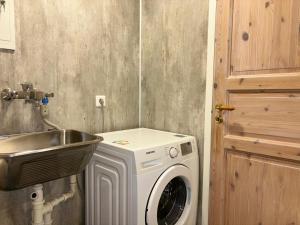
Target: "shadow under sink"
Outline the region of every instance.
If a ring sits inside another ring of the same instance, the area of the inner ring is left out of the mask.
[[[7,137],[0,139],[0,190],[14,190],[41,183],[80,173],[85,167],[91,158],[98,143],[104,139],[101,137],[74,130],[53,130],[53,131],[30,133]]]

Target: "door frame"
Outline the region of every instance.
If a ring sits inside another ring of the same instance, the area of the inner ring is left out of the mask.
[[[216,18],[216,0],[209,0],[209,5],[208,28],[207,53],[207,58],[206,81],[206,87],[205,110],[205,117],[204,140],[203,167],[202,195],[202,225],[208,225],[209,207],[209,202],[210,164],[211,153],[212,131],[212,124],[213,94],[214,72],[215,40]]]

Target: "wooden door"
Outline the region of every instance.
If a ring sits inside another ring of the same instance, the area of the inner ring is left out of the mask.
[[[232,106],[236,110],[219,112],[214,109],[214,116],[222,115],[223,122],[213,121],[213,142],[211,166],[209,225],[300,225],[300,0],[217,0],[217,15],[215,53],[214,103]]]

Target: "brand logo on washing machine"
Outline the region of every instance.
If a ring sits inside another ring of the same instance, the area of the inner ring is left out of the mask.
[[[153,151],[150,151],[146,152],[146,155],[154,154],[155,153],[154,149]]]

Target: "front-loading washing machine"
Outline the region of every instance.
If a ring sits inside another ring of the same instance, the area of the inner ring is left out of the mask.
[[[196,225],[198,191],[199,173],[199,162],[196,142],[194,137],[185,135],[143,128],[113,132],[101,134],[104,140],[98,147],[93,157],[86,170],[86,225]]]

